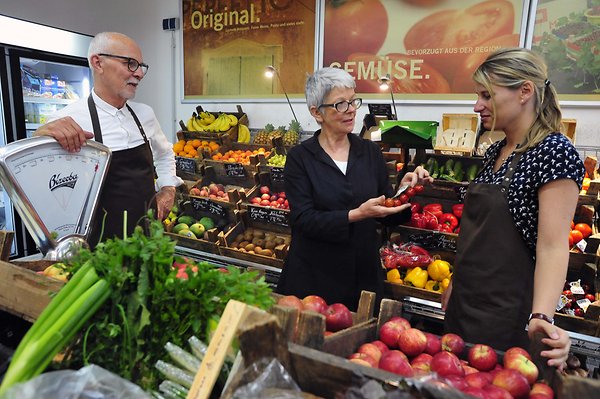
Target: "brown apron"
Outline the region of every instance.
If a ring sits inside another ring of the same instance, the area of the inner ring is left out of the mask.
[[[522,153],[516,153],[511,162],[501,184],[471,183],[467,192],[457,247],[456,268],[453,279],[453,288],[445,315],[445,331],[459,334],[466,342],[487,344],[499,350],[505,350],[513,346],[529,347],[529,341],[525,327],[532,308],[534,270],[535,266],[533,255],[517,229],[508,207],[507,198],[508,188]]]
[[[113,151],[108,172],[102,190],[93,224],[88,241],[92,248],[101,240],[116,237],[123,238],[123,229],[124,211],[127,210],[127,235],[131,235],[135,226],[139,224],[146,213],[150,202],[155,194],[154,181],[154,168],[152,154],[149,143],[139,119],[130,107],[126,105],[133,117],[144,140],[144,144],[134,148],[118,151]],[[95,141],[102,143],[102,135],[96,107],[91,94],[88,98],[88,105],[91,117]],[[104,230],[100,238],[103,222]]]

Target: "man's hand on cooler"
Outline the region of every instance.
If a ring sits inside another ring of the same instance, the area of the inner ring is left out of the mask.
[[[34,132],[34,136],[50,136],[57,140],[64,149],[70,152],[79,152],[82,146],[85,145],[86,140],[94,137],[94,134],[83,130],[71,117],[67,116],[48,123],[40,127]]]

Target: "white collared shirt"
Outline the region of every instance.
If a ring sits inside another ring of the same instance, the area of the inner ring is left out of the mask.
[[[127,105],[131,107],[140,121],[151,148],[157,176],[156,185],[158,189],[164,186],[178,186],[184,182],[176,174],[175,160],[171,142],[169,143],[151,107],[145,104],[128,101]],[[92,95],[97,109],[102,135],[103,144],[114,152],[134,148],[144,143],[144,140],[131,113],[126,106],[118,109],[104,101],[92,90]],[[91,118],[86,97],[61,109],[52,115],[50,121],[67,116],[72,117],[83,130],[93,133]]]

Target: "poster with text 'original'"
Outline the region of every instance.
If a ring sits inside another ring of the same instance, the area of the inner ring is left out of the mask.
[[[445,94],[473,93],[472,73],[488,54],[499,48],[519,46],[523,14],[528,2],[523,0],[489,0],[485,1],[463,0],[342,0],[325,2],[324,25],[323,65],[344,68],[354,76],[357,82],[357,93],[380,93],[378,78],[389,75],[394,93],[410,95],[434,94],[436,99]]]
[[[184,73],[184,98],[241,98],[280,97],[284,90],[288,93],[303,93],[306,74],[314,70],[316,10],[317,0],[207,0],[203,1],[183,0],[183,51]],[[264,76],[267,66],[275,67],[276,73],[271,79]]]
[[[560,95],[560,100],[600,100],[600,0],[539,0],[536,12],[532,49],[543,55],[548,66],[550,80]]]

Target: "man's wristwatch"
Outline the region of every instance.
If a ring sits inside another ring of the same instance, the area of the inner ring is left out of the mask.
[[[554,319],[549,317],[546,315],[542,313],[531,313],[529,316],[528,320],[528,324],[532,319],[540,319],[545,321],[551,324],[554,324]]]

